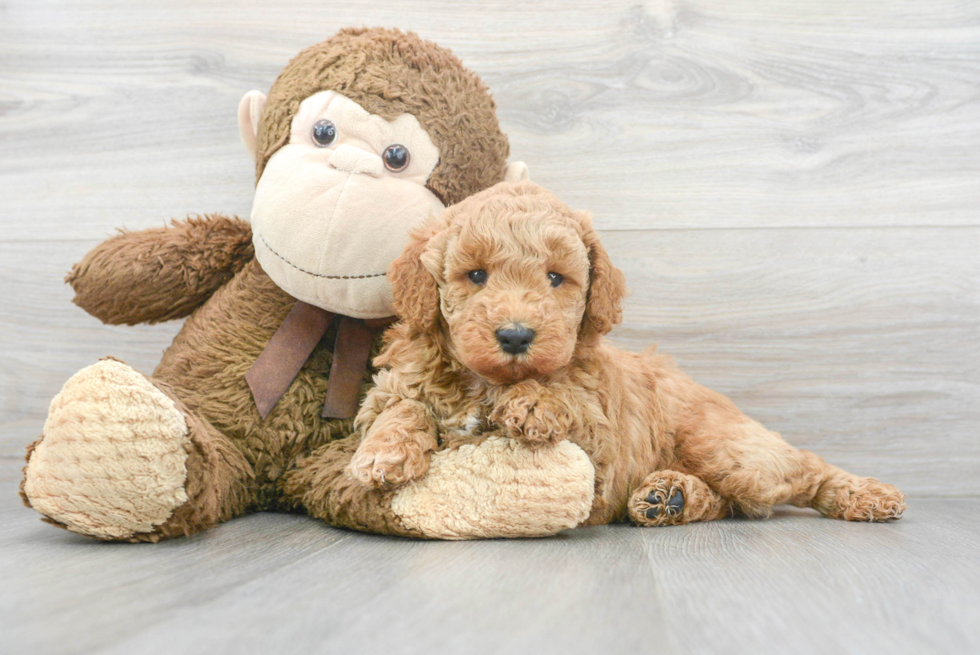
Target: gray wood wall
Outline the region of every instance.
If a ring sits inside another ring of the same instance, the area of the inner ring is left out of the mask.
[[[49,400],[74,371],[110,353],[149,373],[179,325],[108,328],[74,307],[61,278],[74,261],[120,226],[138,230],[190,212],[219,211],[249,215],[253,168],[238,141],[235,113],[240,95],[253,88],[265,90],[291,55],[346,25],[387,25],[411,29],[452,49],[493,88],[515,158],[528,162],[533,177],[576,208],[591,209],[615,260],[625,271],[633,292],[617,342],[635,349],[657,341],[699,380],[729,395],[753,417],[843,466],[894,482],[915,495],[977,495],[980,488],[980,3],[936,0],[515,1],[284,2],[175,0],[168,2],[3,0],[0,11],[0,457],[13,460],[40,430]]]

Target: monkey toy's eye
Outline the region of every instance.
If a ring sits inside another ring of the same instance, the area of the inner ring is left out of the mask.
[[[550,281],[552,287],[557,287],[561,285],[564,279],[564,278],[561,274],[553,272],[549,272],[548,277]]]
[[[487,280],[488,275],[486,271],[482,269],[478,269],[469,272],[468,277],[473,284],[481,285],[485,284]]]
[[[386,168],[393,172],[397,172],[403,170],[408,166],[410,159],[410,154],[408,150],[405,146],[399,144],[395,144],[388,147],[384,152],[382,157]]]
[[[331,121],[323,119],[318,121],[313,125],[312,132],[312,138],[315,144],[320,147],[325,147],[330,145],[336,139],[337,131],[335,124]]]

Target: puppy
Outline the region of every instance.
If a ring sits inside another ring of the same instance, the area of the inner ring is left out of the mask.
[[[400,322],[390,330],[376,365],[382,368],[355,421],[362,439],[349,469],[362,484],[385,489],[424,475],[430,453],[442,443],[479,438],[495,430],[532,445],[545,446],[568,438],[590,455],[596,470],[596,496],[587,525],[629,519],[641,526],[656,526],[716,519],[737,512],[764,517],[779,503],[813,507],[829,518],[876,521],[900,518],[905,506],[903,494],[895,487],[845,472],[810,452],[798,450],[741,413],[729,399],[693,382],[666,357],[649,350],[640,354],[615,349],[602,339],[620,319],[625,280],[602,247],[588,215],[572,211],[551,194],[530,182],[495,186],[452,207],[413,233],[413,241],[388,270]]]

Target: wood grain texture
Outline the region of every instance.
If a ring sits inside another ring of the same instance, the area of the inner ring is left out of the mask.
[[[545,540],[428,543],[356,534],[333,529],[305,517],[261,514],[239,519],[192,538],[153,544],[102,544],[43,525],[31,511],[14,505],[15,468],[0,461],[0,583],[0,652],[57,655],[100,653],[296,653],[319,652],[410,653],[650,653],[673,654],[786,653],[813,654],[866,653],[959,655],[980,650],[980,502],[976,499],[916,499],[903,520],[895,524],[853,524],[823,519],[810,510],[780,510],[768,521],[733,520],[650,529],[619,525],[576,530]]]
[[[593,208],[604,228],[878,225],[975,225],[980,198],[980,102],[980,12],[974,3],[942,0],[781,2],[592,1],[519,3],[446,2],[268,3],[179,1],[156,3],[7,0],[0,14],[0,170],[4,175],[5,240],[34,238],[39,220],[64,236],[96,238],[122,223],[136,227],[182,213],[218,210],[248,214],[252,171],[238,143],[234,117],[239,97],[250,88],[266,89],[291,55],[347,24],[398,25],[451,47],[493,87],[516,158],[527,160],[533,176],[575,205]]]
[[[980,445],[976,432],[980,415],[980,277],[980,228],[957,228],[953,239],[944,228],[904,228],[900,229],[623,231],[606,233],[604,241],[612,256],[626,271],[631,289],[624,325],[612,334],[617,345],[638,351],[656,342],[698,381],[729,395],[743,410],[800,447],[810,448],[841,467],[897,484],[910,493],[949,495],[975,494],[980,488],[973,472],[980,470]],[[39,432],[50,399],[73,372],[109,354],[150,373],[179,325],[106,327],[70,303],[71,289],[57,283],[69,264],[95,243],[48,241],[40,252],[34,243],[0,243],[0,258],[10,266],[0,269],[0,287],[20,289],[0,319],[0,348],[6,365],[0,371],[0,406],[4,407],[0,454],[16,458]]]
[[[297,652],[484,653],[975,653],[980,651],[980,502],[980,481],[980,18],[980,3],[949,0],[511,1],[242,1],[1,0],[0,22],[0,523],[0,654]],[[347,24],[408,28],[451,48],[492,86],[515,158],[528,162],[533,177],[578,209],[589,209],[634,292],[614,341],[635,350],[658,341],[696,379],[731,396],[750,415],[839,465],[899,484],[913,495],[905,520],[885,526],[822,521],[812,511],[780,510],[770,522],[726,521],[650,530],[616,526],[575,531],[547,540],[451,544],[411,542],[335,531],[305,517],[259,514],[191,538],[152,545],[101,545],[43,524],[15,498],[23,447],[39,433],[50,399],[73,372],[108,353],[150,372],[180,324],[107,328],[72,305],[62,276],[87,250],[122,226],[139,230],[188,213],[251,211],[252,167],[238,142],[234,111],[243,92],[267,88],[289,57]]]
[[[106,328],[74,307],[61,279],[72,263],[118,227],[143,228],[192,212],[250,213],[253,170],[238,141],[234,115],[240,95],[252,88],[266,89],[289,56],[347,24],[386,24],[411,29],[452,48],[493,87],[515,157],[529,162],[533,176],[574,207],[592,210],[607,244],[635,291],[615,340],[633,349],[658,341],[698,380],[732,396],[749,414],[840,465],[895,482],[913,494],[977,495],[980,457],[980,291],[978,287],[980,232],[980,5],[971,2],[707,1],[484,3],[469,0],[448,2],[267,3],[5,0],[0,12],[0,457],[15,458],[40,429],[49,400],[75,370],[109,353],[149,372],[180,325]]]
[[[948,228],[741,230],[618,232],[605,234],[604,242],[625,269],[633,294],[628,301],[624,326],[613,334],[614,341],[634,351],[656,342],[696,380],[729,396],[747,413],[797,446],[814,450],[833,463],[859,474],[892,481],[913,493],[948,495],[977,494],[976,471],[980,470],[980,262],[980,228]]]
[[[810,510],[780,510],[774,522],[725,521],[715,530],[708,524],[692,524],[693,530],[660,534],[654,529],[638,531],[657,573],[668,625],[682,630],[684,653],[792,653],[802,655],[833,653],[973,653],[980,647],[980,608],[976,580],[980,566],[975,554],[980,544],[980,534],[975,529],[977,499],[914,500],[907,519],[877,531],[874,525],[815,520]]]

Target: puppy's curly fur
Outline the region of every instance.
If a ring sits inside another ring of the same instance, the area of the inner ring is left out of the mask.
[[[574,212],[541,187],[527,182],[498,185],[457,204],[415,232],[412,243],[389,270],[400,322],[390,330],[376,364],[382,368],[356,419],[362,438],[349,470],[365,485],[383,487],[401,484],[426,473],[429,453],[444,443],[478,439],[494,430],[542,448],[568,438],[588,452],[596,468],[596,498],[588,525],[630,519],[641,525],[665,525],[720,518],[737,510],[752,516],[766,516],[777,503],[810,506],[835,519],[878,521],[900,518],[905,506],[903,494],[895,487],[845,472],[812,453],[796,449],[742,413],[727,398],[693,382],[667,358],[650,349],[640,355],[613,348],[602,339],[620,319],[626,283],[602,247],[587,214]],[[523,328],[525,346],[505,348],[500,330]]]

